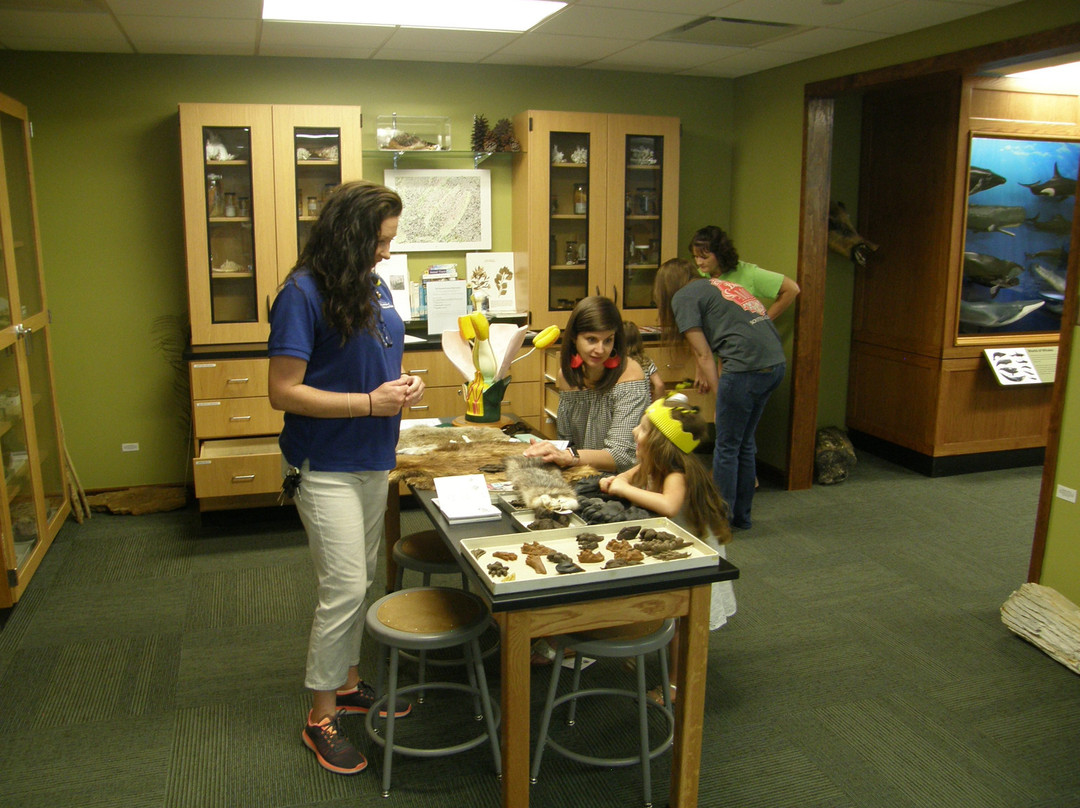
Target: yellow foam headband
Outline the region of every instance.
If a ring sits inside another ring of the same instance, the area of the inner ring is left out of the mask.
[[[686,403],[686,398],[678,394],[674,394],[666,398],[655,401],[646,409],[646,413],[651,423],[677,447],[683,452],[689,454],[699,445],[700,441],[684,429],[683,424],[673,417],[672,410],[688,411],[681,404]]]

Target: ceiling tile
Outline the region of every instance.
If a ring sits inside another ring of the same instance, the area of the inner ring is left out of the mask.
[[[538,33],[531,33],[519,38],[483,60],[488,63],[511,64],[515,63],[536,65],[541,64],[568,66],[581,65],[614,54],[636,43],[632,40],[626,40],[577,36],[557,36]]]
[[[227,18],[257,20],[261,19],[262,9],[262,0],[183,0],[179,2],[175,0],[104,0],[112,12],[118,16],[127,15],[209,18]]]
[[[459,51],[448,51],[426,50],[422,61],[471,64],[479,62],[482,55],[475,54]],[[392,61],[418,61],[416,50],[406,49],[382,48],[372,54],[374,59]]]
[[[135,53],[130,44],[119,34],[107,42],[103,40],[91,40],[84,37],[69,39],[52,35],[48,37],[9,35],[5,29],[0,35],[0,45],[11,50],[42,51],[54,51],[84,53]]]
[[[839,23],[854,16],[892,5],[906,5],[902,0],[847,0],[837,5],[825,5],[818,0],[739,0],[723,8],[721,16],[743,19],[806,25],[826,26]]]
[[[759,49],[746,49],[742,52],[712,63],[681,71],[678,75],[689,75],[734,78],[791,63],[799,61],[804,57],[793,54],[774,52],[766,52]]]
[[[400,51],[414,51],[414,57],[417,52],[441,51],[447,53],[472,54],[477,57],[481,57],[513,42],[521,34],[504,32],[458,31],[410,28],[397,28],[385,44],[384,48]]]
[[[705,46],[675,43],[650,41],[634,45],[611,56],[591,62],[586,66],[607,69],[654,72],[678,72],[713,61],[727,53],[734,54],[741,49],[718,46]]]
[[[69,42],[81,41],[110,45],[123,41],[123,35],[107,13],[70,13],[11,10],[0,10],[0,41],[6,42],[16,37],[45,39],[52,37]]]
[[[725,5],[735,0],[664,0],[662,5],[655,0],[577,0],[576,5],[583,6],[643,11],[657,11],[659,6],[664,13],[689,15],[696,17],[712,15]]]
[[[280,44],[260,44],[257,54],[261,56],[313,58],[311,46],[303,45],[293,45],[286,43]],[[322,46],[317,58],[352,60],[370,59],[376,51],[372,48]]]
[[[965,17],[984,10],[982,7],[936,0],[904,0],[904,2],[852,17],[843,24],[843,28],[868,31],[876,31],[894,35],[929,27]]]
[[[125,16],[117,19],[140,53],[166,53],[252,55],[256,53],[258,22],[251,20],[221,19],[175,18],[154,16]]]
[[[533,30],[539,33],[634,39],[646,39],[697,19],[694,15],[663,13],[582,6],[568,6]]]
[[[836,28],[813,28],[813,29],[761,45],[759,50],[808,55],[819,55],[838,51],[881,39],[887,35],[876,32],[847,30]]]
[[[315,57],[323,55],[323,48],[343,50],[371,51],[385,44],[396,30],[391,27],[317,24],[297,24],[266,20],[262,24],[259,53],[268,54],[270,49],[306,47],[306,52],[300,55]]]

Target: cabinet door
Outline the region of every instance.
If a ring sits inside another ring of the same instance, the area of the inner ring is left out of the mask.
[[[0,586],[0,608],[17,601],[69,512],[61,441],[53,391],[47,311],[42,278],[26,108],[12,100],[0,95],[0,307],[0,467],[0,553],[6,575]]]
[[[282,281],[294,265],[307,240],[311,227],[331,191],[343,182],[362,178],[361,111],[358,107],[288,106],[273,106],[277,233],[277,282]]]
[[[679,121],[675,118],[648,116],[610,115],[608,121],[608,162],[607,189],[609,201],[606,251],[606,275],[605,294],[615,297],[626,318],[642,325],[655,325],[657,321],[652,291],[657,269],[662,262],[678,257],[677,232],[678,228]]]
[[[534,325],[565,324],[575,304],[588,295],[603,293],[604,270],[603,263],[608,196],[605,191],[607,155],[606,115],[533,111],[528,113],[523,128],[528,132],[527,167],[518,167],[516,183],[527,183],[527,193],[515,193],[515,205],[526,202],[528,223],[520,222],[514,237],[527,233],[526,271],[529,278],[529,302]]]
[[[233,343],[266,341],[269,334],[268,309],[271,295],[277,284],[272,117],[269,106],[217,104],[180,104],[180,119],[189,305],[193,344]]]

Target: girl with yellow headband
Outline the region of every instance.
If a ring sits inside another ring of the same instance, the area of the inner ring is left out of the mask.
[[[618,475],[602,478],[599,484],[602,492],[628,500],[633,504],[677,521],[726,557],[724,546],[731,538],[727,507],[705,466],[693,453],[707,432],[707,425],[696,407],[690,406],[685,396],[675,393],[650,405],[633,431],[638,464]],[[713,583],[711,593],[710,630],[719,629],[735,612],[736,606],[732,581]],[[655,700],[662,701],[662,693],[654,691],[649,694]],[[674,652],[671,656],[673,663],[677,656]]]

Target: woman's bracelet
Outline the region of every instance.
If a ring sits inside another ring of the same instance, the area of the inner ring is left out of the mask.
[[[368,416],[373,416],[373,407],[372,398],[370,393],[368,393],[368,403],[369,407]]]
[[[347,392],[346,395],[347,411],[349,419],[353,417],[351,405],[351,394]]]

